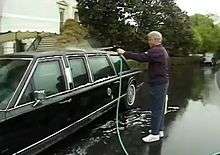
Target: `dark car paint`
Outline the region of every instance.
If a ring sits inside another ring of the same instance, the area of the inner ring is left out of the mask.
[[[68,90],[67,83],[65,81],[67,90],[44,100],[33,108],[33,102],[28,104],[15,107],[16,102],[19,98],[19,94],[21,93],[23,88],[30,77],[29,76],[33,71],[33,67],[36,66],[37,60],[40,58],[48,57],[53,58],[54,54],[38,54],[36,55],[32,56],[28,54],[20,55],[21,58],[30,58],[34,58],[27,70],[25,75],[16,92],[13,99],[6,110],[0,111],[1,122],[0,125],[0,154],[10,154],[14,153],[23,154],[37,153],[53,144],[67,136],[99,116],[114,106],[117,100],[119,82],[119,77],[116,75],[109,78],[94,82],[90,81],[90,83],[81,87]],[[126,94],[128,82],[136,77],[141,72],[129,70],[123,73],[122,95],[125,96]],[[107,95],[107,90],[109,87],[112,91],[112,95]],[[65,56],[63,57],[66,67],[68,64]],[[17,55],[11,55],[8,57],[20,57]],[[85,53],[80,53],[82,57]],[[7,56],[3,56],[1,57],[7,58]],[[59,53],[54,55],[59,56]],[[97,55],[104,55],[99,53]],[[60,56],[64,56],[65,54],[60,55]]]

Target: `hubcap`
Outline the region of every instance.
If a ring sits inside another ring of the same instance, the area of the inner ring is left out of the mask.
[[[135,94],[136,94],[135,90],[135,86],[132,84],[130,85],[129,85],[127,93],[127,103],[130,107],[131,106],[134,104],[135,98]]]

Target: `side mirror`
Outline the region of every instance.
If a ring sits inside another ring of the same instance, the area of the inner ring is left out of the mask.
[[[33,108],[34,107],[40,103],[45,100],[46,97],[45,90],[36,90],[35,92],[34,90],[34,95],[35,103],[33,104]]]

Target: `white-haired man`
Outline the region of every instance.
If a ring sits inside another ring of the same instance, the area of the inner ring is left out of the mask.
[[[164,135],[164,114],[166,98],[167,91],[169,83],[168,68],[168,62],[169,58],[168,54],[166,50],[162,45],[162,35],[160,32],[156,31],[152,31],[147,35],[148,39],[148,43],[150,47],[148,51],[143,53],[139,53],[127,52],[122,49],[117,49],[118,54],[123,54],[125,58],[130,59],[132,59],[141,62],[149,62],[149,66],[148,70],[149,74],[149,83],[150,89],[149,89],[151,101],[150,104],[150,110],[152,111],[151,120],[151,130],[149,130],[149,135],[141,139],[145,142],[152,142],[160,140]]]

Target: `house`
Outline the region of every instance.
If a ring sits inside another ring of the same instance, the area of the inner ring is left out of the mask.
[[[78,21],[79,19],[76,0],[39,0],[35,1],[25,0],[1,0],[0,3],[0,54],[4,54],[11,53],[18,51],[23,51],[27,49],[37,36],[43,36],[51,34],[59,34],[66,19],[72,18]]]

